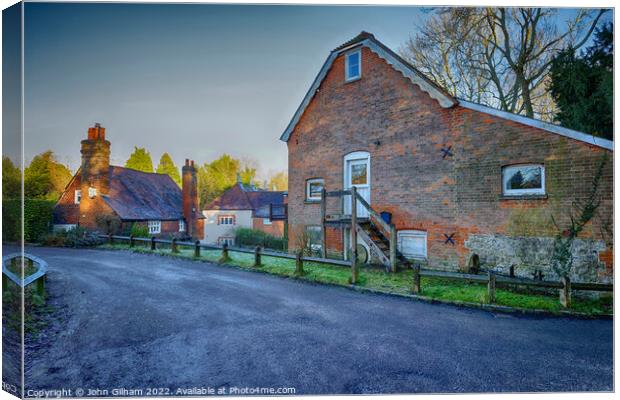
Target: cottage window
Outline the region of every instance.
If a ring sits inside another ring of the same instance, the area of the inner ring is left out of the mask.
[[[514,165],[503,167],[502,172],[503,195],[508,196],[535,195],[545,195],[545,181],[544,166],[540,164],[522,164],[520,165]]]
[[[81,200],[81,190],[75,190],[74,199],[74,203],[76,204],[80,204]]]
[[[218,225],[235,225],[235,220],[234,216],[219,216],[218,219]]]
[[[316,178],[312,179],[308,179],[306,182],[306,201],[320,201],[321,199],[322,192],[324,185],[324,180],[320,178]]]
[[[97,193],[97,189],[93,187],[89,187],[88,190],[88,194],[89,198],[93,198],[96,197]]]
[[[345,59],[345,80],[348,82],[357,79],[361,77],[361,50],[357,50],[346,54]]]
[[[184,220],[179,220],[179,232],[185,232],[186,229],[185,222]]]
[[[317,254],[321,252],[322,246],[322,230],[321,226],[315,225],[309,225],[305,227],[305,231],[307,236],[307,245],[312,252]]]
[[[411,230],[402,230],[397,232],[397,245],[398,249],[405,257],[419,259],[425,259],[427,256],[427,234],[425,231]]]
[[[148,221],[148,225],[147,223],[149,234],[157,234],[161,232],[161,221],[157,220],[152,220],[154,221]]]
[[[272,225],[272,221],[268,218],[263,218],[263,225]]]
[[[218,245],[222,246],[225,244],[227,244],[227,246],[233,246],[234,244],[234,238],[230,237],[219,237],[217,243],[218,241]]]

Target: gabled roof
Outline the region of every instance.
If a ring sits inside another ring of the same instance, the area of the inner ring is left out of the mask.
[[[110,185],[108,194],[102,196],[105,201],[122,220],[177,220],[183,218],[182,201],[182,192],[178,185],[166,174],[148,173],[116,166],[110,166]]]
[[[359,35],[334,49],[325,62],[285,130],[281,135],[280,140],[287,142],[301,117],[317,91],[332,65],[334,60],[341,54],[357,47],[366,47],[383,59],[395,69],[400,72],[412,82],[434,99],[444,108],[449,108],[458,104],[463,107],[533,127],[613,151],[613,141],[597,137],[586,133],[573,130],[539,120],[495,109],[491,107],[481,105],[458,99],[452,96],[444,89],[429,79],[418,70],[378,40],[370,33],[362,31]]]
[[[442,88],[427,78],[419,71],[387,47],[380,42],[370,33],[363,31],[356,37],[333,50],[328,57],[287,127],[283,134],[281,135],[280,140],[287,141],[302,115],[309,104],[320,85],[330,69],[334,61],[339,55],[356,47],[366,47],[383,59],[395,69],[400,72],[412,82],[434,99],[437,100],[442,107],[447,108],[454,106],[458,102]]]
[[[254,212],[264,207],[269,207],[270,204],[279,205],[283,204],[286,192],[278,191],[268,191],[254,188],[253,186],[247,186],[237,182],[236,184],[206,206],[204,210],[250,210]]]

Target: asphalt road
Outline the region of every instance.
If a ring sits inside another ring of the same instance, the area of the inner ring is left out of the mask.
[[[341,288],[320,286],[208,264],[157,256],[97,250],[34,248],[28,250],[49,262],[50,301],[57,309],[54,321],[28,349],[26,363],[26,389],[98,389],[102,390],[164,388],[159,394],[184,394],[176,390],[200,388],[292,387],[299,394],[486,392],[591,391],[613,390],[613,334],[611,321],[513,316],[414,301],[386,296],[363,294]]]

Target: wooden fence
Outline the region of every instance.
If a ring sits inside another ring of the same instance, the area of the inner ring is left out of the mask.
[[[487,303],[494,304],[496,299],[496,287],[509,285],[518,286],[559,289],[560,295],[560,303],[565,307],[570,307],[571,301],[571,293],[576,290],[583,291],[613,292],[613,284],[591,283],[571,283],[568,278],[562,278],[560,282],[501,276],[490,270],[487,274],[467,274],[463,273],[433,270],[422,270],[419,264],[413,264],[412,294],[422,294],[421,277],[434,277],[446,279],[486,283],[487,287]],[[351,261],[316,257],[307,257],[286,253],[266,250],[258,246],[254,249],[230,247],[225,243],[221,246],[201,243],[200,241],[191,242],[179,241],[175,239],[169,240],[154,238],[136,238],[132,236],[100,235],[101,238],[106,238],[111,245],[116,241],[128,242],[130,247],[134,247],[136,242],[148,243],[151,250],[156,250],[158,244],[169,245],[171,252],[178,252],[179,246],[190,247],[194,249],[194,256],[199,258],[201,249],[212,250],[218,250],[222,252],[222,259],[229,259],[229,251],[249,254],[253,254],[255,258],[255,265],[261,265],[261,257],[266,256],[287,259],[296,260],[296,271],[303,271],[303,262],[310,262],[347,267],[351,268],[352,278],[356,278],[357,270]]]

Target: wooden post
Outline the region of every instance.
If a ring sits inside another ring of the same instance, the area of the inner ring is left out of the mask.
[[[496,286],[496,277],[495,272],[490,270],[489,272],[488,270],[488,291],[487,295],[488,299],[487,299],[489,304],[494,304],[496,301],[496,294],[495,290]]]
[[[413,283],[412,292],[415,294],[420,294],[421,292],[420,270],[420,264],[416,263],[415,262],[412,266],[413,270]]]
[[[200,256],[200,241],[198,240],[195,241],[194,257],[199,258]]]
[[[171,248],[171,252],[174,253],[178,253],[177,239],[175,238],[172,239]]]
[[[222,255],[220,259],[220,263],[224,263],[230,260],[228,246],[229,245],[225,242],[222,247]]]
[[[156,241],[155,243],[156,238],[154,236],[152,237],[151,238],[151,250],[156,250]]]
[[[262,265],[261,260],[261,248],[260,246],[256,246],[254,254],[254,267],[259,267]]]
[[[132,247],[134,247],[134,236],[132,235],[130,235],[129,240],[129,245],[130,249]]]
[[[357,251],[357,230],[356,232],[357,224],[357,195],[356,197],[357,190],[355,186],[351,186],[351,227],[350,232],[351,236],[350,243],[351,249],[350,253],[351,269],[352,269],[351,284],[357,284],[358,280],[358,274]]]
[[[562,277],[561,280],[562,285],[563,283],[563,287],[564,288],[560,289],[560,302],[562,306],[566,308],[570,308],[571,306],[571,285],[570,278],[568,277]]]
[[[397,246],[397,236],[396,229],[394,224],[390,224],[390,233],[389,244],[390,260],[390,264],[391,272],[396,272],[397,260],[396,256]]]
[[[321,192],[321,225],[322,229],[321,238],[321,258],[327,258],[326,241],[326,203],[327,201],[326,190],[324,186]]]
[[[108,235],[109,244],[112,245],[113,243],[113,236],[110,232]]]
[[[303,253],[299,252],[296,255],[296,259],[295,266],[296,264],[295,272],[295,276],[300,276],[304,275],[303,265],[302,254]]]

